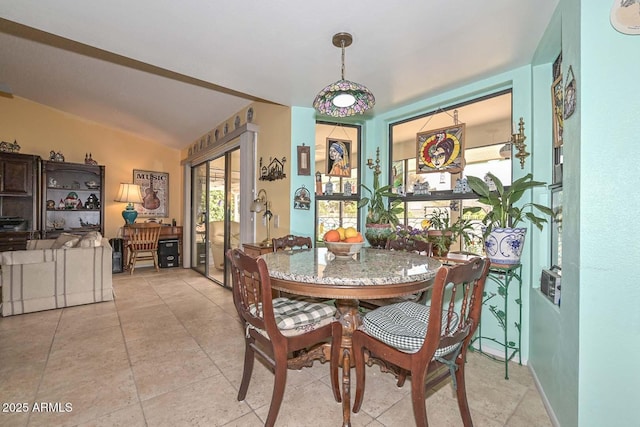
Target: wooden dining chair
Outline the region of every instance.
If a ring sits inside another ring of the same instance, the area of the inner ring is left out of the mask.
[[[158,223],[134,223],[127,226],[129,237],[128,243],[129,261],[128,266],[130,274],[133,274],[136,262],[152,260],[156,271],[159,271],[158,252],[158,242],[162,225]]]
[[[400,237],[393,239],[388,239],[384,248],[388,250],[400,251],[417,252],[427,256],[432,256],[432,243],[424,241],[409,239],[405,237]],[[406,301],[412,301],[425,304],[430,290],[425,290],[417,293],[398,297],[380,299],[366,299],[360,301],[360,305],[365,309],[375,309],[379,307],[401,302]]]
[[[304,248],[305,247],[309,249],[313,248],[312,241],[310,237],[305,237],[290,234],[279,238],[273,238],[272,241],[273,251],[275,252],[279,250]]]
[[[274,426],[284,395],[288,365],[299,352],[316,345],[331,342],[330,375],[333,394],[336,401],[341,402],[338,379],[338,371],[342,332],[342,327],[335,317],[335,307],[319,303],[312,303],[284,298],[272,298],[271,283],[266,263],[261,257],[253,258],[238,249],[228,249],[226,256],[230,260],[233,286],[233,300],[243,326],[245,339],[245,351],[243,375],[237,398],[239,402],[245,399],[252,373],[255,357],[261,357],[271,368],[275,376],[274,384],[270,406],[265,426]]]
[[[466,353],[473,335],[480,321],[483,291],[490,264],[487,258],[474,257],[467,262],[453,266],[444,266],[439,269],[435,277],[430,304],[426,306],[412,302],[404,302],[387,306],[368,312],[363,318],[363,325],[351,335],[356,373],[356,389],[353,412],[357,413],[361,408],[365,387],[365,350],[372,359],[383,360],[399,368],[398,375],[398,387],[403,386],[407,373],[412,376],[411,389],[413,409],[416,427],[428,426],[425,391],[451,380],[456,391],[459,410],[465,427],[473,426],[466,395],[465,374]]]

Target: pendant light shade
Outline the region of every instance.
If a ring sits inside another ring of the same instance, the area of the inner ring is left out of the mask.
[[[363,85],[344,79],[344,67],[345,47],[352,44],[352,36],[347,33],[339,33],[334,35],[332,41],[334,46],[342,48],[342,58],[341,79],[328,85],[319,92],[313,103],[314,108],[321,114],[336,117],[345,117],[363,113],[375,105],[375,98],[371,91]]]

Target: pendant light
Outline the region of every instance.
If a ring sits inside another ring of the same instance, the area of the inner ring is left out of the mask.
[[[374,106],[375,102],[375,98],[369,89],[358,83],[350,81],[344,79],[345,61],[345,48],[351,45],[353,40],[351,34],[343,32],[334,35],[332,39],[333,45],[342,49],[342,56],[341,79],[323,88],[314,99],[313,106],[320,114],[336,117],[345,117],[363,113]]]

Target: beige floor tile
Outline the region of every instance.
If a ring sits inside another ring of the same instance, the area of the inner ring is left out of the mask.
[[[92,420],[121,408],[131,405],[138,400],[133,377],[129,369],[124,369],[119,372],[113,372],[109,375],[97,375],[93,376],[87,375],[84,380],[67,382],[59,384],[52,388],[41,388],[36,398],[36,402],[51,402],[63,405],[70,404],[72,409],[68,412],[32,412],[30,419],[29,426],[47,426],[74,425]]]
[[[236,392],[227,381],[218,376],[214,378],[208,378],[157,396],[148,400],[143,400],[142,404],[147,422],[149,427],[161,427],[222,426],[251,412],[250,408],[243,402],[239,402],[234,398]]]
[[[143,427],[147,426],[141,406],[138,402],[134,404],[104,415],[93,420],[84,423],[80,423],[77,427]]]
[[[168,357],[162,358],[157,358],[139,363],[132,366],[140,400],[145,400],[200,380],[212,377],[221,377],[220,371],[201,349],[186,349],[176,351]]]
[[[508,420],[507,425],[510,427],[527,427],[531,426],[542,427],[551,427],[552,425],[543,403],[539,394],[536,390],[529,389],[515,411]]]

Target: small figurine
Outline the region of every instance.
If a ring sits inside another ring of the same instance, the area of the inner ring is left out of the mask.
[[[348,180],[344,185],[344,191],[343,191],[345,196],[351,196],[352,194],[352,186],[350,182]]]
[[[84,163],[86,164],[93,165],[97,165],[98,163],[93,158],[92,160],[92,155],[91,153],[85,154],[85,159]]]
[[[325,185],[325,194],[328,195],[333,195],[333,184],[330,179],[329,180]]]
[[[56,188],[57,186],[57,180],[55,178],[51,177],[49,180],[49,187]]]
[[[61,199],[58,205],[58,209],[65,209],[65,204],[63,200],[64,199]]]

